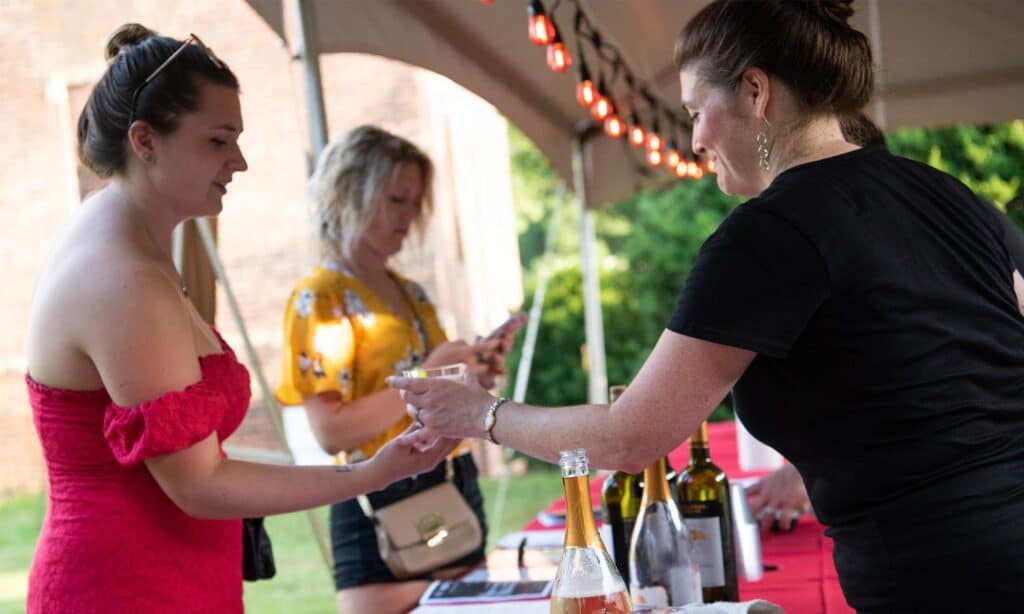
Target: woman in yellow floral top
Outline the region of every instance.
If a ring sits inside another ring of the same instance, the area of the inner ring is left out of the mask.
[[[387,259],[399,252],[410,230],[422,227],[429,213],[433,167],[429,158],[412,143],[373,126],[360,126],[326,147],[310,182],[324,261],[296,285],[287,305],[284,324],[283,375],[277,395],[282,404],[304,405],[318,443],[330,454],[338,454],[340,463],[371,457],[381,446],[401,433],[411,422],[399,393],[386,387],[385,377],[415,366],[428,367],[463,362],[483,380],[491,379],[501,367],[508,339],[493,340],[478,346],[446,341],[433,307],[421,286],[390,271]],[[452,576],[483,558],[483,547],[445,569],[411,581],[398,581],[381,559],[372,525],[356,501],[352,500],[331,506],[331,530],[337,603],[340,612],[403,612],[413,607],[433,576]],[[375,510],[434,486],[445,479],[445,462],[429,473],[400,481],[367,496]],[[477,482],[477,469],[465,443],[455,452],[453,482],[478,516],[486,536],[482,499]]]

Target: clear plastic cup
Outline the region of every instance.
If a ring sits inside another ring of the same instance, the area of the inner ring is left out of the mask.
[[[408,378],[438,378],[456,381],[461,381],[467,369],[466,363],[456,363],[437,367],[428,368],[418,367],[402,371],[402,376]]]

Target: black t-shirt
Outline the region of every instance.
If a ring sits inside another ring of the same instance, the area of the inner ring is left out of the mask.
[[[752,433],[788,457],[804,477],[814,509],[834,539],[836,564],[847,599],[861,611],[905,611],[939,598],[945,612],[961,593],[973,611],[1024,608],[1024,501],[1024,320],[1019,311],[1010,275],[1017,266],[1009,250],[1024,254],[1019,234],[999,221],[1001,214],[949,175],[874,147],[802,165],[782,173],[762,195],[738,207],[704,244],[667,328],[681,334],[755,351],[756,357],[733,390],[737,413]]]

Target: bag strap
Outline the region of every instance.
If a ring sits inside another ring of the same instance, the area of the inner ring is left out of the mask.
[[[361,494],[356,497],[357,501],[365,516],[372,521],[375,521],[375,511],[367,496],[363,494]],[[445,481],[451,482],[453,480],[454,472],[454,463],[452,457],[450,456],[446,459],[445,468]]]

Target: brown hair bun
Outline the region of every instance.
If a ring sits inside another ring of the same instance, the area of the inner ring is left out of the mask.
[[[823,18],[829,20],[834,21],[841,25],[848,26],[848,21],[854,12],[852,5],[852,0],[809,0],[808,4],[813,9]]]
[[[108,61],[115,59],[124,47],[136,45],[149,38],[157,35],[155,32],[138,23],[128,23],[121,26],[111,34],[106,43],[105,48],[105,59]]]

